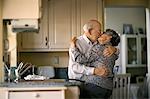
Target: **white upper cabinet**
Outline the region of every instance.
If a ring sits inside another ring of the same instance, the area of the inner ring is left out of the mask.
[[[83,32],[82,26],[88,21],[92,19],[94,19],[99,20],[103,25],[103,0],[42,0],[42,13],[40,29],[41,30],[39,33],[29,34],[23,34],[21,38],[21,47],[22,51],[64,51],[68,51],[69,47],[69,43],[72,37],[75,36],[80,36]]]
[[[67,50],[69,47],[69,42],[72,36],[73,30],[74,27],[72,27],[73,23],[73,18],[71,17],[75,16],[75,11],[73,11],[74,3],[75,0],[50,0],[49,3],[49,29],[50,45],[50,50],[61,50],[59,51]]]
[[[59,51],[68,51],[70,39],[74,36],[79,36],[83,33],[83,29],[82,28],[85,23],[92,19],[99,20],[102,24],[103,22],[103,0],[49,0],[49,27],[50,45],[50,50]]]
[[[47,9],[48,5],[47,1],[49,0],[42,0],[43,7],[42,10],[42,15],[39,22],[39,32],[35,33],[37,32],[29,33],[19,33],[18,36],[18,47],[19,51],[47,51],[49,47],[49,43],[48,39],[49,41],[48,32],[48,17],[47,13],[48,11]]]
[[[28,19],[28,18],[32,19],[38,19],[41,15],[41,10],[40,12],[41,8],[41,0],[3,0],[3,19],[25,19],[23,18]]]
[[[129,72],[125,69],[130,68],[135,68],[142,67],[146,67],[147,61],[147,50],[146,35],[137,35],[127,34],[123,34],[121,37],[121,44],[122,42],[121,47],[122,59],[123,73]]]
[[[77,10],[77,16],[76,14],[77,22],[77,32],[78,34],[82,34],[83,33],[83,29],[82,29],[84,24],[90,20],[97,20],[101,22],[102,24],[102,28],[103,26],[103,18],[104,12],[103,14],[104,10],[103,12],[104,9],[103,0],[77,0],[77,8],[76,6]]]

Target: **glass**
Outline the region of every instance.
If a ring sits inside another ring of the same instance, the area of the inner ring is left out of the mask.
[[[147,42],[146,41],[147,39],[143,37],[142,39],[141,37],[141,63],[143,64],[147,64]]]
[[[10,82],[14,82],[14,81],[16,78],[16,71],[15,73],[16,67],[10,67],[10,70],[7,66],[6,68],[6,64],[5,66],[7,71],[7,77],[6,81]]]
[[[137,44],[135,36],[134,38],[127,38],[127,42],[128,50],[127,48],[128,59],[127,64],[137,64]]]

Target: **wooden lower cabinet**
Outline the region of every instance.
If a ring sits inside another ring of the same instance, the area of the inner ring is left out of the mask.
[[[19,92],[9,92],[9,99],[65,99],[64,92],[63,92],[59,90],[54,91],[56,90],[52,91],[32,91],[34,92],[30,91],[32,92],[28,91],[23,92],[19,91],[21,92],[17,91]]]
[[[71,86],[73,87],[67,87],[67,90],[65,92],[65,99],[79,99],[79,96],[80,92],[79,87],[75,86]]]
[[[79,99],[79,88],[76,86],[72,86],[70,87],[41,87],[37,88],[39,87],[33,88],[35,87],[31,88],[32,87],[24,88],[8,88],[0,87],[0,97],[1,97],[0,99]]]

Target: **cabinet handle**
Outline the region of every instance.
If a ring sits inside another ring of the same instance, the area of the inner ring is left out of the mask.
[[[4,46],[5,44],[4,48],[7,52],[9,48],[9,43],[8,39],[5,39],[4,42]]]
[[[36,93],[33,95],[37,98],[41,97],[40,96],[40,94]]]
[[[45,39],[46,43],[45,43],[47,47],[48,43],[48,38],[47,37]]]

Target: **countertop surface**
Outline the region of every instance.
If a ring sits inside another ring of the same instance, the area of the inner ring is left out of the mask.
[[[0,83],[0,87],[4,87],[13,88],[14,87],[16,88],[19,87],[17,88],[22,87],[63,87],[68,86],[66,87],[71,86],[78,86],[82,83],[78,81],[67,81],[63,79],[50,79],[48,80],[40,80],[28,81],[24,81],[24,80],[17,82],[19,83],[12,82],[8,82]]]

